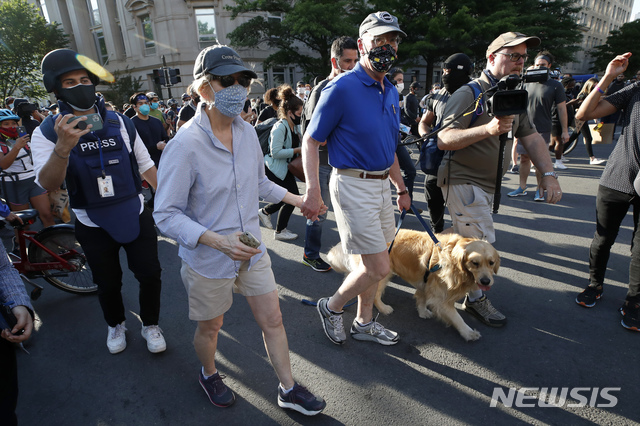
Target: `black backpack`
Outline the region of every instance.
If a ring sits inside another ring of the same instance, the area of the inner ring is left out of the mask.
[[[273,117],[268,119],[265,121],[255,125],[255,129],[262,149],[263,155],[269,154],[270,149],[269,142],[271,130],[274,125],[278,122],[278,118]]]

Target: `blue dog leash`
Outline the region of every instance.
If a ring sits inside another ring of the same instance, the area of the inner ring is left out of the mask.
[[[441,248],[441,244],[433,232],[431,228],[425,221],[420,214],[417,208],[412,203],[410,207],[412,211],[422,225],[425,230],[429,235],[433,241],[435,245]],[[400,229],[407,212],[406,210],[403,210],[397,225],[397,228],[394,237],[394,239],[391,243],[388,250],[390,254],[397,235]],[[437,264],[431,268],[426,270],[423,279],[424,282],[426,282],[430,273],[433,273],[441,269],[441,265]]]
[[[412,202],[410,207],[412,211],[416,217],[422,225],[425,230],[429,235],[435,244],[439,247],[441,246],[439,241],[433,232],[431,228],[425,221],[420,214],[418,210]],[[407,210],[403,210],[399,219],[394,237],[394,239],[391,243],[389,247],[388,252],[390,253],[392,248],[395,241],[395,237],[396,237],[402,225],[404,219],[407,213]]]

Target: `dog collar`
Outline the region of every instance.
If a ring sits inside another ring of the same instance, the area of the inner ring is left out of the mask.
[[[436,272],[441,269],[441,267],[438,263],[431,268],[426,271],[424,277],[423,282],[425,282],[426,283],[430,274]]]

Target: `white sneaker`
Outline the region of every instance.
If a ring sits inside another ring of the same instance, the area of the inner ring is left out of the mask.
[[[125,326],[125,321],[115,327],[108,327],[108,332],[107,345],[109,350],[111,354],[116,354],[123,351],[127,347],[125,331],[127,330]]]
[[[274,232],[274,238],[277,240],[293,240],[297,238],[298,234],[291,232],[285,228],[286,229],[284,229],[278,233],[279,232]]]
[[[561,160],[556,160],[553,167],[554,167],[554,169],[564,170],[567,169],[567,166],[564,165]]]
[[[607,161],[605,160],[607,159],[603,159],[595,158],[591,160],[590,161],[590,165],[597,165],[602,164]]]
[[[152,325],[148,326],[143,326],[141,332],[142,337],[147,341],[147,345],[148,349],[151,353],[157,353],[162,352],[166,350],[166,343],[164,337],[163,337],[161,328],[157,325]]]
[[[561,159],[563,163],[565,162],[569,162],[569,158],[568,160],[564,155],[561,157]]]
[[[259,209],[258,214],[261,224],[265,227],[269,229],[273,229],[273,226],[269,214],[264,213],[262,209]]]

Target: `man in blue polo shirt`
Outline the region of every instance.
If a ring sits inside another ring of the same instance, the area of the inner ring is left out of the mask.
[[[318,173],[318,146],[326,140],[330,164],[334,169],[330,181],[330,192],[343,248],[348,254],[360,254],[363,260],[357,270],[349,274],[333,297],[318,300],[318,309],[326,336],[335,344],[343,344],[346,338],[342,317],[342,308],[351,298],[358,297],[358,311],[350,330],[352,337],[357,340],[372,341],[385,345],[395,345],[399,339],[398,334],[386,329],[373,318],[373,302],[379,281],[389,273],[390,267],[387,246],[393,240],[395,220],[388,178],[397,188],[399,209],[409,209],[411,201],[403,181],[395,154],[400,118],[399,97],[396,89],[385,76],[397,58],[396,53],[401,36],[407,36],[399,27],[397,18],[386,12],[376,12],[367,16],[360,26],[358,44],[361,59],[354,69],[332,80],[323,91],[303,139],[303,155],[307,188],[301,212],[310,220],[316,220],[322,203]]]

